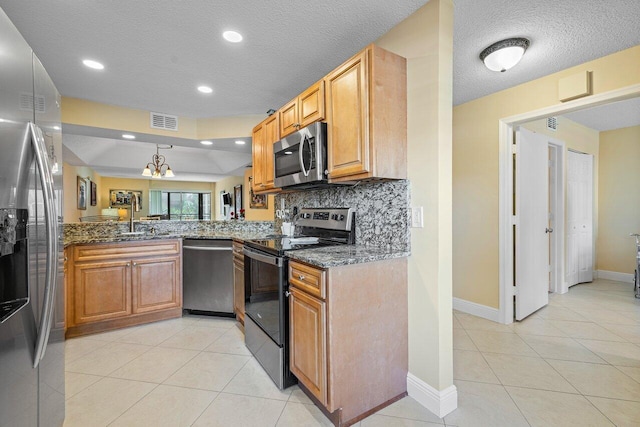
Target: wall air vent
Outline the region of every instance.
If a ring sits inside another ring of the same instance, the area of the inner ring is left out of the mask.
[[[150,124],[151,128],[175,131],[178,131],[178,117],[176,116],[159,113],[151,112],[150,115]]]
[[[558,126],[557,117],[551,117],[547,118],[547,129],[548,129],[555,132],[556,131]]]

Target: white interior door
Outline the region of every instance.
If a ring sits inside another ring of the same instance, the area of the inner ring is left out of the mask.
[[[521,320],[548,304],[549,274],[549,236],[547,232],[548,220],[549,163],[547,139],[543,136],[521,128],[516,133],[516,218],[517,216],[515,253],[516,259],[516,305],[515,316],[517,320]]]
[[[569,287],[578,283],[589,282],[593,280],[593,155],[586,154],[569,151],[567,157],[567,207],[568,213],[567,254],[567,281]]]

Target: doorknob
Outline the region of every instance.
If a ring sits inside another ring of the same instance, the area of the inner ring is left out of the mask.
[[[545,231],[545,233],[552,233],[553,231],[553,229],[551,228],[546,228]]]

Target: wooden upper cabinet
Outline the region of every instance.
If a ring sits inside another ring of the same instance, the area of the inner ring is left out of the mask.
[[[253,175],[252,186],[255,193],[273,192],[279,190],[274,187],[274,173],[273,144],[279,140],[279,114],[273,114],[267,118],[253,129],[252,138],[252,153]]]
[[[279,113],[280,117],[280,132],[281,138],[286,136],[310,124],[325,118],[325,82],[321,80],[310,87],[280,109]]]
[[[330,182],[335,182],[365,179],[406,179],[406,146],[407,119],[406,92],[406,59],[374,45],[370,45],[328,75],[325,79],[327,102],[328,146],[328,166]]]

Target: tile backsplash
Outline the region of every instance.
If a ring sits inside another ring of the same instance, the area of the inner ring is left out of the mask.
[[[337,186],[319,189],[289,192],[276,195],[275,202],[276,209],[280,209],[283,198],[287,209],[292,210],[293,207],[304,208],[318,208],[351,207],[356,211],[356,244],[403,249],[410,247],[410,197],[408,180],[397,181],[363,182],[353,186]],[[283,220],[276,218],[276,230],[279,230]]]

